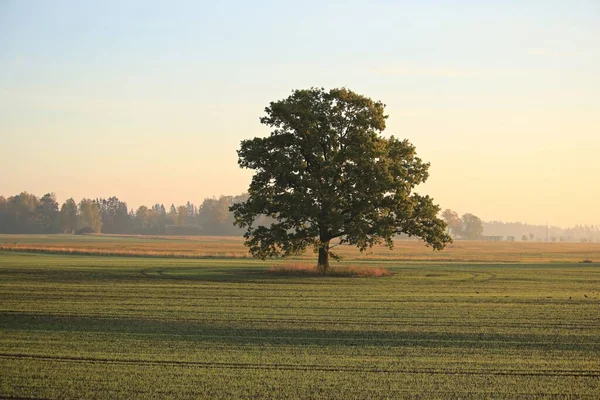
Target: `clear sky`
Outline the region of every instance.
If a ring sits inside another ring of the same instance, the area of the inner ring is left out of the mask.
[[[60,200],[117,196],[132,206],[203,201],[204,197],[245,192],[251,173],[238,168],[236,150],[241,140],[269,133],[258,121],[269,101],[286,98],[293,89],[315,86],[328,88],[344,86],[387,104],[388,133],[412,141],[421,157],[432,163],[430,180],[417,191],[430,194],[442,207],[475,214],[484,219],[561,225],[600,224],[600,1],[580,1],[292,1],[50,1],[0,0],[0,194],[7,196],[26,191],[39,195],[54,191]]]

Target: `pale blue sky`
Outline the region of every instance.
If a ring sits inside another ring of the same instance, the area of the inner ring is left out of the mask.
[[[600,223],[600,45],[600,3],[596,1],[470,1],[270,2],[34,1],[0,0],[0,139],[2,144],[0,194],[7,196],[25,190],[40,195],[54,190],[60,199],[116,195],[133,206],[157,203],[199,202],[206,196],[241,193],[248,187],[250,173],[237,168],[235,151],[242,139],[269,133],[257,122],[268,102],[286,97],[293,88],[344,86],[388,104],[388,133],[411,139],[421,156],[432,163],[431,178],[419,191],[431,194],[442,207],[475,214],[487,220],[498,219],[563,225]]]

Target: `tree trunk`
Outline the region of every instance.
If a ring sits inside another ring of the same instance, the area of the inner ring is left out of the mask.
[[[323,244],[323,246],[319,248],[318,259],[318,263],[317,268],[321,271],[324,276],[329,268],[329,261],[328,242],[327,244]]]

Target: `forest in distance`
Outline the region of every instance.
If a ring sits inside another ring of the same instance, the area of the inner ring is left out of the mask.
[[[158,202],[150,207],[143,205],[136,209],[128,207],[127,203],[114,196],[108,198],[82,199],[77,203],[72,197],[60,204],[53,192],[39,197],[26,191],[16,195],[7,197],[0,195],[0,234],[21,234],[88,233],[158,235],[242,236],[244,230],[233,225],[233,215],[228,208],[235,203],[247,200],[247,194],[206,198],[197,206],[189,201],[181,205],[172,204],[168,207]],[[518,241],[581,242],[600,242],[600,225],[577,225],[567,228],[555,226],[535,225],[519,222],[483,221],[475,215],[468,213],[461,216],[447,208],[440,216],[447,222],[449,231],[455,239],[466,239],[475,240],[491,236],[500,236],[504,240],[511,236]],[[270,222],[267,217],[263,217],[257,224]]]

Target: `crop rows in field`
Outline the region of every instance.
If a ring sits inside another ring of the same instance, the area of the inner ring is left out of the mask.
[[[485,265],[384,263],[395,275],[383,278],[287,277],[265,274],[268,265],[252,260],[208,260],[63,256],[17,253],[0,253],[0,396],[50,398],[199,398],[251,398],[262,397],[293,398],[395,398],[399,397],[450,398],[535,398],[544,397],[599,398],[600,388],[600,266],[595,264]]]

